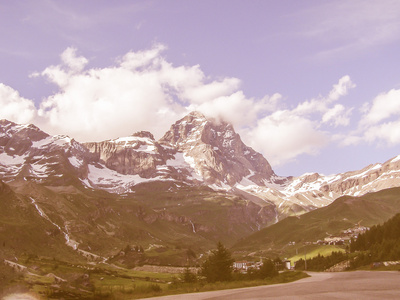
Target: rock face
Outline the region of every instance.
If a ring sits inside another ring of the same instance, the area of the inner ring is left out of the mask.
[[[145,178],[151,178],[157,176],[157,166],[164,165],[167,159],[171,156],[159,143],[155,141],[153,135],[149,132],[142,131],[134,134],[130,137],[122,138],[95,143],[85,143],[84,146],[95,155],[97,159],[103,161],[108,168],[124,175],[129,174],[133,175],[137,174]]]
[[[254,185],[240,186],[241,189],[253,195],[265,200],[272,201],[275,205],[279,207],[281,217],[303,213],[313,209],[327,205],[339,197],[344,195],[359,196],[384,189],[396,187],[400,186],[400,155],[382,164],[381,163],[370,165],[358,171],[354,171],[328,176],[321,175],[316,173],[305,174],[299,177],[291,178],[284,186],[272,186],[262,187]]]
[[[245,178],[250,179],[257,184],[264,185],[275,181],[279,179],[274,173],[270,165],[263,156],[244,144],[238,135],[230,124],[207,119],[204,115],[197,112],[193,112],[172,125],[170,129],[159,141],[155,141],[151,133],[147,132],[140,132],[128,137],[94,143],[84,143],[85,147],[110,169],[125,175],[138,175],[143,178],[151,179],[158,178],[171,178],[191,183],[214,184],[218,186],[233,186]]]
[[[223,183],[231,186],[241,181],[244,177],[248,177],[258,184],[264,185],[264,181],[269,182],[275,175],[270,165],[264,157],[243,143],[231,124],[206,119],[201,113],[193,112],[188,115],[171,126],[171,128],[159,142],[168,147],[172,147],[183,154],[185,158],[201,177],[209,184],[218,184]]]
[[[0,120],[0,175],[2,180],[9,181],[16,179],[33,180],[38,182],[45,181],[49,182],[52,180],[54,184],[64,184],[63,180],[66,174],[71,173],[77,178],[86,176],[87,172],[86,164],[94,158],[87,149],[73,139],[63,135],[51,136],[45,133],[33,125],[20,125],[4,120]]]

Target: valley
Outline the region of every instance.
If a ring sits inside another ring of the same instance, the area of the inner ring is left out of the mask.
[[[67,136],[51,136],[32,125],[21,125],[5,120],[0,120],[0,235],[1,259],[8,264],[1,267],[5,277],[48,294],[54,284],[79,281],[77,288],[92,293],[113,277],[120,278],[111,286],[131,286],[132,280],[138,280],[137,268],[146,265],[175,267],[200,266],[218,241],[229,247],[235,258],[256,261],[263,257],[299,258],[305,252],[310,256],[335,250],[344,251],[346,245],[325,246],[317,241],[339,236],[346,230],[362,226],[369,227],[387,220],[400,210],[400,160],[398,156],[383,163],[376,163],[359,170],[328,176],[312,173],[296,177],[278,177],[264,157],[243,143],[231,124],[206,118],[198,112],[193,112],[175,123],[161,139],[156,141],[151,133],[142,131],[129,136],[100,142],[80,143]],[[157,278],[164,290],[172,276]],[[11,272],[9,268],[23,269],[22,277]],[[83,278],[89,272],[93,281]]]

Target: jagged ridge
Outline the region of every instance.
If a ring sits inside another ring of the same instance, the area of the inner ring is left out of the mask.
[[[143,131],[130,136],[101,142],[94,142],[81,144],[66,136],[50,136],[33,125],[20,125],[4,120],[0,120],[0,178],[7,182],[15,180],[31,180],[49,185],[65,185],[69,182],[79,182],[88,188],[101,189],[117,193],[129,193],[133,186],[146,182],[167,181],[180,182],[191,185],[204,185],[238,194],[262,207],[273,204],[276,208],[276,214],[282,218],[288,215],[303,213],[328,204],[341,195],[362,195],[366,193],[400,185],[400,157],[392,159],[385,163],[368,166],[362,170],[330,176],[324,176],[316,173],[303,175],[299,177],[280,177],[275,174],[267,160],[263,156],[244,144],[231,124],[207,118],[199,112],[192,112],[172,125],[160,140],[156,141],[151,133]]]

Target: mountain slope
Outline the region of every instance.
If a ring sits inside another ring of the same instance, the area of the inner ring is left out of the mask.
[[[206,119],[203,115],[197,112],[193,112],[188,115],[171,126],[171,128],[160,141],[163,144],[168,147],[174,147],[178,153],[182,153],[185,158],[196,171],[203,179],[207,184],[226,184],[231,186],[239,182],[245,177],[251,178],[256,184],[264,184],[263,181],[269,181],[276,177],[270,165],[264,157],[243,143],[231,124]]]
[[[209,119],[197,112],[192,112],[171,126],[170,130],[157,142],[150,132],[138,132],[129,137],[119,138],[106,141],[81,144],[66,136],[50,136],[33,125],[18,125],[5,120],[0,121],[0,177],[7,182],[15,180],[30,180],[56,186],[79,182],[87,188],[100,189],[119,194],[130,193],[135,185],[148,182],[167,181],[192,185],[203,185],[238,195],[261,207],[275,205],[275,218],[282,219],[287,216],[301,214],[327,205],[342,195],[361,195],[386,188],[400,186],[400,156],[381,164],[371,165],[361,170],[326,176],[315,173],[305,174],[299,177],[280,177],[275,174],[267,160],[263,156],[244,144],[231,125],[224,122]]]
[[[69,258],[74,257],[74,253],[65,243],[65,239],[56,226],[50,222],[44,217],[39,214],[40,207],[34,204],[34,198],[26,197],[17,194],[6,184],[0,181],[0,242],[2,245],[2,250],[1,252],[3,257],[11,257],[13,258],[22,254],[41,254],[51,257],[64,258]]]
[[[264,187],[249,183],[246,185],[236,185],[236,187],[259,198],[271,201],[276,205],[282,218],[292,215],[298,215],[316,208],[325,206],[341,196],[345,195],[360,196],[372,192],[394,187],[400,186],[400,156],[388,160],[382,164],[379,163],[368,166],[358,171],[353,171],[327,176],[314,173],[305,174],[299,177],[290,178],[284,186],[270,185]]]
[[[99,190],[80,189],[74,186],[47,186],[33,182],[14,181],[9,185],[3,184],[0,196],[2,212],[0,223],[2,230],[0,237],[5,244],[9,258],[25,252],[40,255],[68,257],[70,261],[85,259],[100,261],[117,254],[128,245],[139,245],[145,249],[146,257],[141,259],[143,263],[184,264],[186,260],[185,251],[191,249],[198,255],[214,247],[218,240],[229,246],[236,240],[245,236],[265,225],[266,220],[273,218],[274,210],[263,209],[236,196],[214,191],[206,187],[179,186],[170,182],[143,184],[136,186],[134,192],[128,195],[112,194]],[[44,250],[40,247],[52,244]],[[16,233],[10,237],[9,232]]]
[[[343,230],[357,226],[355,225],[370,226],[381,223],[400,211],[400,188],[392,188],[358,197],[350,196],[344,196],[339,198],[329,205],[315,210],[297,217],[289,217],[275,224],[261,230],[247,237],[236,243],[233,247],[236,251],[253,251],[266,250],[283,251],[290,242],[294,242],[301,247],[307,242],[315,242],[328,236],[339,234]]]
[[[157,142],[150,132],[138,132],[129,137],[82,144],[67,136],[50,136],[33,125],[20,125],[4,120],[0,120],[0,178],[26,207],[36,213],[34,218],[58,233],[58,244],[65,251],[98,258],[111,256],[128,244],[141,245],[158,257],[162,248],[165,256],[172,255],[179,261],[185,248],[191,248],[203,254],[219,240],[228,245],[288,216],[299,215],[327,205],[342,195],[360,195],[390,187],[400,186],[400,156],[384,163],[368,166],[362,170],[330,176],[307,174],[296,178],[277,176],[266,159],[261,154],[246,146],[230,124],[210,119],[194,111],[172,125],[169,131]],[[37,229],[38,234],[47,234],[47,229]],[[282,232],[277,241],[287,234]],[[379,199],[375,199],[376,205],[380,205]]]

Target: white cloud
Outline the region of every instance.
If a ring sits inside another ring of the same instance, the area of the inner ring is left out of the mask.
[[[234,93],[238,90],[241,81],[236,78],[226,78],[221,81],[214,81],[210,83],[206,84],[200,81],[197,82],[193,85],[189,86],[185,86],[185,88],[180,95],[182,99],[186,99],[192,103],[206,103],[215,99]]]
[[[336,101],[340,98],[348,94],[349,90],[357,86],[351,81],[350,76],[346,75],[339,79],[338,83],[333,85],[332,89],[326,97],[321,97],[300,103],[295,109],[295,113],[303,115],[319,113],[326,113],[333,108],[328,107],[331,103]]]
[[[376,142],[376,141],[380,142],[382,141],[388,145],[392,146],[400,144],[400,120],[391,122],[385,123],[374,126],[369,127],[364,133],[364,137],[367,142]]]
[[[27,123],[32,122],[36,114],[36,109],[34,105],[33,101],[27,99],[20,96],[18,92],[10,87],[1,83],[0,84],[0,119],[7,119],[14,122],[19,123]]]
[[[61,55],[61,58],[64,64],[69,67],[69,69],[73,72],[79,72],[83,70],[88,61],[87,59],[81,56],[79,58],[76,54],[77,49],[72,47],[68,47]]]
[[[379,122],[389,118],[394,115],[400,115],[400,90],[391,89],[389,92],[378,95],[373,101],[372,105],[366,104],[363,106],[365,114],[361,123],[362,125],[375,124]]]
[[[315,155],[324,146],[328,143],[329,139],[328,134],[317,129],[317,123],[304,117],[297,115],[292,111],[283,110],[285,111],[278,111],[270,115],[263,118],[257,122],[257,126],[247,131],[244,139],[254,148],[262,152],[273,165],[279,165],[287,163],[293,160],[300,155],[305,154]]]
[[[353,108],[347,108],[342,104],[333,104],[333,102],[337,102],[340,98],[348,94],[349,90],[355,87],[348,75],[339,79],[338,83],[334,84],[327,96],[313,99],[299,103],[295,108],[291,110],[285,109],[278,105],[275,108],[275,112],[258,120],[255,126],[242,130],[244,140],[257,150],[262,152],[274,166],[284,164],[293,160],[300,155],[305,154],[313,155],[317,153],[330,142],[334,140],[334,138],[337,134],[330,131],[321,129],[322,125],[329,127],[348,126],[350,123],[350,116]]]
[[[73,75],[78,74],[83,71],[84,68],[88,62],[88,60],[82,56],[78,57],[76,54],[76,49],[72,47],[68,47],[60,56],[63,64],[54,66],[54,65],[47,67],[42,73],[34,72],[29,77],[38,77],[41,75],[46,77],[61,88],[63,88],[67,85],[69,80]]]
[[[84,74],[75,75],[68,78],[68,84],[62,87],[61,92],[50,97],[41,104],[40,115],[49,121],[51,131],[63,131],[82,141],[107,139],[122,135],[127,135],[139,130],[149,130],[159,137],[182,113],[182,107],[170,104],[157,75],[151,72],[140,74],[118,67],[116,68],[109,68],[90,70]]]
[[[283,97],[279,94],[275,94],[270,97],[266,96],[262,99],[258,100],[246,98],[242,91],[238,91],[231,94],[227,94],[227,96],[221,96],[210,100],[199,105],[195,104],[190,105],[188,110],[196,110],[200,111],[206,115],[217,119],[221,119],[227,122],[234,124],[236,128],[254,126],[256,123],[257,119],[266,113],[274,110],[277,106],[278,101]]]
[[[139,51],[135,52],[131,51],[124,55],[120,63],[120,66],[133,71],[140,68],[147,67],[151,66],[151,65],[155,66],[159,64],[161,59],[160,55],[167,47],[161,44],[156,44],[152,49],[143,51]]]
[[[334,85],[332,90],[330,92],[327,100],[328,102],[332,102],[337,100],[341,97],[347,95],[349,90],[356,87],[356,86],[351,80],[349,75],[346,75],[341,78],[340,78],[338,83]]]
[[[336,104],[333,108],[329,109],[322,117],[322,122],[325,123],[329,123],[335,126],[335,127],[340,126],[345,126],[349,125],[350,121],[350,116],[352,109],[347,109],[341,104]]]
[[[261,99],[249,98],[239,89],[241,82],[236,78],[213,79],[206,76],[198,65],[192,66],[174,66],[162,56],[165,46],[157,43],[151,49],[135,52],[131,51],[118,60],[115,65],[103,68],[87,68],[88,59],[77,55],[77,48],[67,48],[61,55],[61,63],[47,67],[44,71],[32,73],[32,77],[41,76],[58,86],[59,91],[41,101],[38,111],[34,107],[32,101],[22,98],[13,90],[0,100],[4,102],[2,112],[13,111],[3,116],[22,122],[35,122],[44,130],[51,134],[67,134],[81,141],[97,141],[129,135],[136,131],[147,130],[153,133],[159,139],[176,120],[193,110],[201,111],[207,116],[221,119],[232,123],[245,142],[264,155],[274,165],[284,164],[303,154],[314,155],[331,140],[330,126],[348,126],[350,119],[350,110],[337,101],[355,86],[349,76],[343,76],[326,96],[302,102],[292,109],[287,108],[282,97],[279,93]],[[19,108],[12,110],[12,103],[17,103]],[[26,110],[26,115],[16,114]]]
[[[393,89],[388,92],[379,94],[371,103],[368,102],[363,104],[361,111],[363,114],[359,124],[358,132],[354,135],[358,136],[358,141],[360,142],[364,141],[370,143],[386,144],[391,146],[400,144],[400,90]]]
[[[162,52],[167,48],[163,45],[158,44],[148,50],[128,53],[118,60],[116,66],[106,68],[83,70],[88,60],[76,56],[76,49],[68,48],[62,55],[62,64],[46,68],[41,74],[59,87],[60,91],[46,99],[40,105],[39,114],[42,120],[48,121],[44,128],[50,132],[61,132],[66,133],[82,141],[95,140],[101,140],[130,134],[138,130],[149,130],[158,138],[164,134],[171,124],[188,112],[189,109],[214,101],[222,97],[229,97],[233,100],[229,103],[234,103],[240,81],[235,78],[226,78],[212,81],[208,80],[200,69],[198,65],[190,67],[184,66],[175,67],[162,57]],[[242,96],[237,102],[251,101]]]

